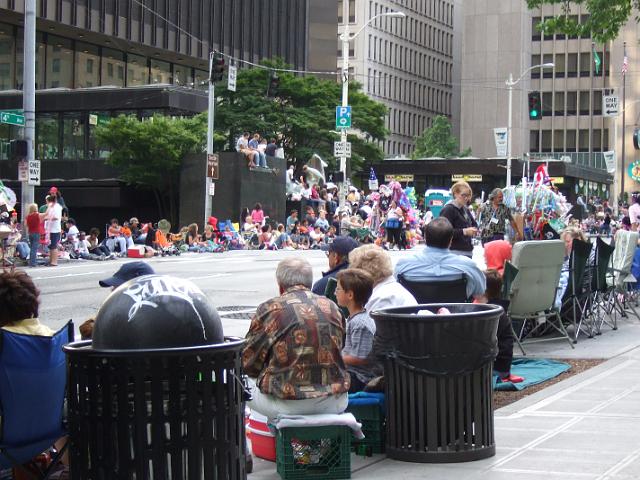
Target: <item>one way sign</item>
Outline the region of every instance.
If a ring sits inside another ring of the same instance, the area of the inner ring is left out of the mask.
[[[606,117],[614,117],[618,116],[619,112],[619,100],[618,96],[610,95],[603,95],[603,115]]]

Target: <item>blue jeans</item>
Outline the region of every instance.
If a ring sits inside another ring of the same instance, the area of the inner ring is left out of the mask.
[[[15,247],[18,254],[19,258],[26,260],[30,258],[30,248],[27,242],[17,242]]]
[[[266,168],[267,166],[266,156],[265,153],[264,153],[257,151],[256,150],[257,156],[257,160],[258,166]]]
[[[40,233],[30,233],[29,236],[30,251],[29,264],[31,266],[37,266],[37,255],[40,239]]]

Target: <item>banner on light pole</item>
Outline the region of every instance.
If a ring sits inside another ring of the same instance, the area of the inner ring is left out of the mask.
[[[501,127],[499,128],[494,128],[494,137],[496,148],[498,158],[499,157],[507,157],[508,135],[508,129],[505,127]]]
[[[608,152],[603,152],[603,155],[608,173],[612,174],[616,172],[616,164],[617,164],[615,151],[606,151]]]

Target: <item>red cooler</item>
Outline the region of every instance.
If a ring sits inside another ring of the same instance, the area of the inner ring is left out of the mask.
[[[253,454],[258,457],[269,461],[276,462],[276,444],[275,437],[269,430],[267,423],[267,418],[256,412],[252,411],[249,417],[249,421],[246,429],[247,435],[251,442]]]

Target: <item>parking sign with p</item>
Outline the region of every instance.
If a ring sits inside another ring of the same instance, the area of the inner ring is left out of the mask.
[[[336,129],[345,128],[351,128],[351,106],[336,106]]]

